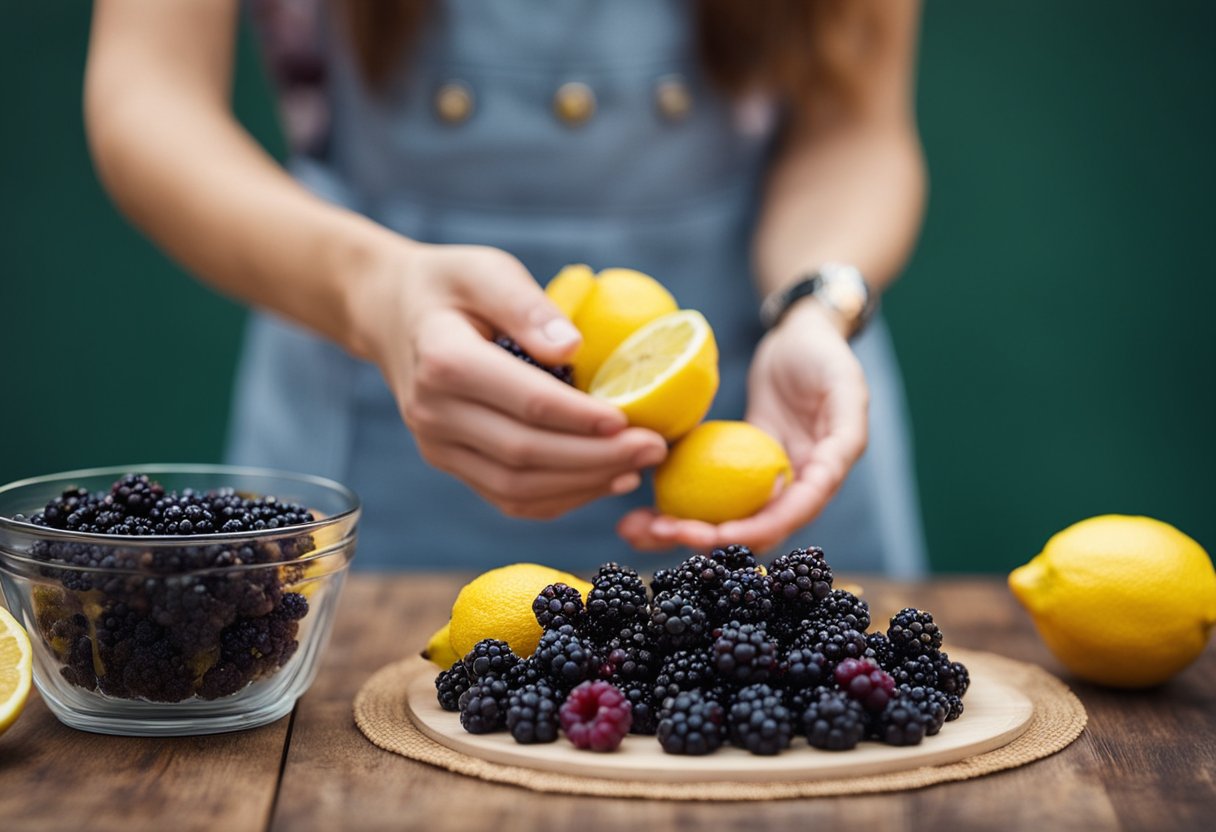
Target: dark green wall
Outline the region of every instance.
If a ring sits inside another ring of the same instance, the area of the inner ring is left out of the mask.
[[[923,241],[905,278],[885,300],[907,375],[933,564],[943,570],[1005,570],[1033,554],[1050,533],[1075,520],[1101,512],[1146,513],[1177,524],[1210,549],[1216,544],[1216,208],[1216,5],[1206,2],[941,2],[927,3],[922,48],[920,115],[932,176],[932,196]],[[218,458],[242,316],[239,309],[195,284],[122,223],[96,185],[83,144],[79,103],[88,11],[76,4],[19,4],[8,8],[0,34],[0,75],[8,83],[0,145],[0,256],[4,318],[0,346],[8,379],[0,419],[0,480],[82,466],[149,460],[209,460]],[[265,85],[246,41],[236,91],[237,112],[259,137],[279,148]]]

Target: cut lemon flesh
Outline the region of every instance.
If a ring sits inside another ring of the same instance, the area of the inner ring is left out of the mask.
[[[19,623],[4,608],[0,606],[0,735],[8,728],[22,711],[30,690],[32,678],[32,649],[27,635]]]
[[[671,441],[692,429],[708,411],[718,386],[718,352],[712,329],[701,314],[693,310],[683,310],[661,316],[633,333],[604,361],[589,387],[590,394],[619,407],[633,425],[652,429]]]

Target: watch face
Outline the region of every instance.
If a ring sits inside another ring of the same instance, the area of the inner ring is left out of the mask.
[[[850,321],[857,321],[861,316],[864,305],[864,298],[854,287],[843,281],[831,281],[826,283],[822,291],[828,304],[837,310]]]

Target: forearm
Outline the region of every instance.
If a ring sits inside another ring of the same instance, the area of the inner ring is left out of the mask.
[[[840,261],[858,266],[875,292],[881,292],[899,273],[910,254],[921,224],[926,190],[926,178],[920,144],[911,125],[884,123],[845,125],[823,134],[792,137],[771,170],[753,256],[761,296],[801,277],[826,261]]]
[[[370,221],[314,197],[292,180],[235,121],[228,109],[226,67],[221,82],[206,87],[168,72],[142,72],[141,57],[119,49],[117,36],[99,49],[95,30],[86,83],[86,118],[89,140],[99,177],[121,210],[174,259],[218,289],[251,304],[269,309],[327,336],[358,355],[367,352],[356,309],[364,285],[403,241]],[[203,22],[216,27],[234,24],[212,17]],[[231,62],[230,46],[213,60]],[[216,64],[211,80],[222,73]]]

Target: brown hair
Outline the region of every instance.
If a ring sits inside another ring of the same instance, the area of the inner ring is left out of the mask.
[[[727,93],[738,94],[753,88],[765,88],[799,110],[810,105],[811,99],[847,106],[856,99],[862,68],[875,40],[881,37],[881,7],[884,0],[697,0],[695,28],[700,58],[710,78]],[[432,0],[347,0],[341,3],[364,81],[373,89],[382,86],[403,53],[410,48],[432,8]]]

